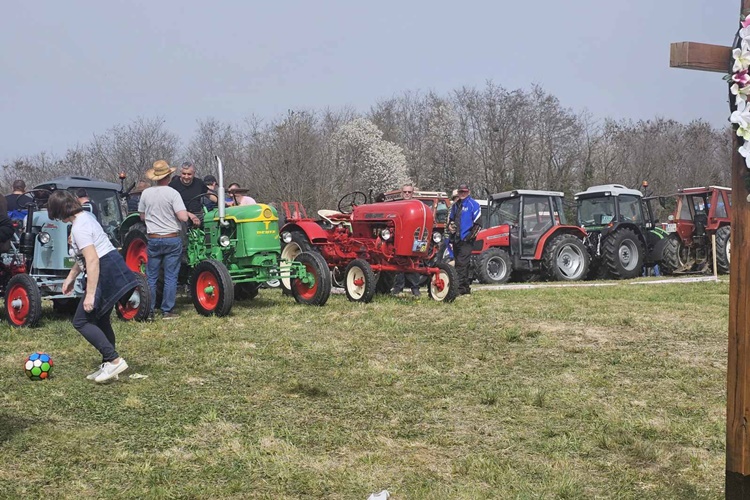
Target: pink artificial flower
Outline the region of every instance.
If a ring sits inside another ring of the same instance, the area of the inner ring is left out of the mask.
[[[748,70],[742,70],[732,75],[732,80],[736,83],[741,87],[747,86],[750,81],[750,77],[748,74]]]
[[[747,28],[749,25],[750,27],[750,15],[748,15],[741,23],[742,28]]]

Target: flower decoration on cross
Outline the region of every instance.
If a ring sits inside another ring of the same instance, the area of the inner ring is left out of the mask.
[[[731,113],[730,120],[739,139],[740,145],[738,151],[745,159],[746,166],[750,169],[750,103],[747,102],[750,95],[750,15],[741,20],[740,25],[735,41],[735,47],[732,52],[733,63],[732,72],[727,78],[730,84],[730,92],[733,97],[730,100]]]

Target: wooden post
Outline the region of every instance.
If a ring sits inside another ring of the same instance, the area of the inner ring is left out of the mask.
[[[750,499],[750,363],[750,206],[745,180],[748,170],[744,159],[738,152],[738,137],[733,133],[732,176],[732,205],[730,283],[728,341],[725,497],[732,500]],[[731,54],[732,48],[685,42],[671,45],[670,61],[671,67],[727,72],[731,71],[730,61],[726,57]],[[741,0],[741,11],[742,19],[750,13],[750,0]]]

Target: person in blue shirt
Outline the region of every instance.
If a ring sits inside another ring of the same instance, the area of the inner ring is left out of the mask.
[[[471,294],[470,260],[473,244],[477,234],[481,228],[481,207],[470,195],[470,190],[468,184],[462,183],[457,188],[458,201],[452,205],[449,217],[449,229],[455,262],[455,266],[459,280],[458,287],[460,295]]]

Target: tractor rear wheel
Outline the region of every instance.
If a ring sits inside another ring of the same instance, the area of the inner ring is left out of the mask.
[[[136,273],[137,285],[125,303],[117,302],[115,309],[117,315],[121,320],[128,321],[134,320],[140,322],[148,320],[151,310],[151,302],[150,291],[147,280],[145,275],[140,273]]]
[[[317,251],[301,252],[294,260],[301,263],[305,266],[307,273],[312,274],[315,281],[311,284],[306,284],[301,280],[296,278],[291,280],[291,292],[295,299],[299,304],[322,306],[326,303],[330,295],[331,289],[331,274],[325,261]]]
[[[671,274],[677,272],[689,271],[692,267],[694,262],[690,255],[690,249],[684,245],[678,236],[672,236],[666,241],[663,252],[663,257],[659,267],[664,274]],[[718,240],[717,245],[718,248]]]
[[[731,231],[730,226],[726,225],[719,228],[716,232],[716,253],[718,272],[724,274],[728,274],[730,269]]]
[[[475,258],[475,275],[480,283],[489,284],[502,284],[507,282],[510,278],[512,270],[512,263],[510,257],[506,251],[500,248],[490,248]]]
[[[284,243],[281,250],[281,260],[292,262],[300,253],[313,251],[314,247],[308,238],[306,234],[300,231],[291,231],[291,241],[288,243]],[[282,289],[282,290],[288,293],[291,289],[290,278],[284,278],[280,280]]]
[[[235,300],[252,300],[258,295],[260,284],[256,283],[249,282],[247,283],[239,283],[234,285],[234,292]]]
[[[634,278],[641,275],[645,253],[643,244],[636,234],[632,229],[624,228],[616,231],[605,240],[603,247],[604,259],[610,273],[617,279],[627,279]]]
[[[138,273],[146,273],[146,264],[148,259],[147,246],[148,243],[145,224],[141,223],[136,223],[128,231],[124,239],[122,249],[122,255],[129,269]]]
[[[454,267],[444,262],[440,262],[435,265],[440,270],[437,274],[430,276],[430,281],[428,287],[428,294],[434,300],[440,302],[453,302],[459,294],[459,282],[457,273]]]
[[[11,324],[18,327],[32,327],[36,326],[40,319],[42,310],[41,295],[36,282],[27,274],[17,274],[10,279],[6,287],[5,298],[5,303],[6,313]]]
[[[551,242],[546,246],[543,261],[545,272],[550,278],[559,281],[574,281],[583,279],[587,274],[590,262],[590,256],[585,246],[581,240],[572,234],[562,234],[553,238]]]
[[[195,267],[191,275],[190,283],[192,288],[192,300],[197,312],[204,316],[216,315],[220,317],[229,314],[234,301],[234,286],[228,271],[224,264],[212,259],[201,262]]]
[[[360,302],[369,303],[372,299],[375,293],[376,287],[376,277],[369,263],[361,259],[355,259],[347,265],[344,273],[345,279],[345,290],[348,300],[355,302]]]

